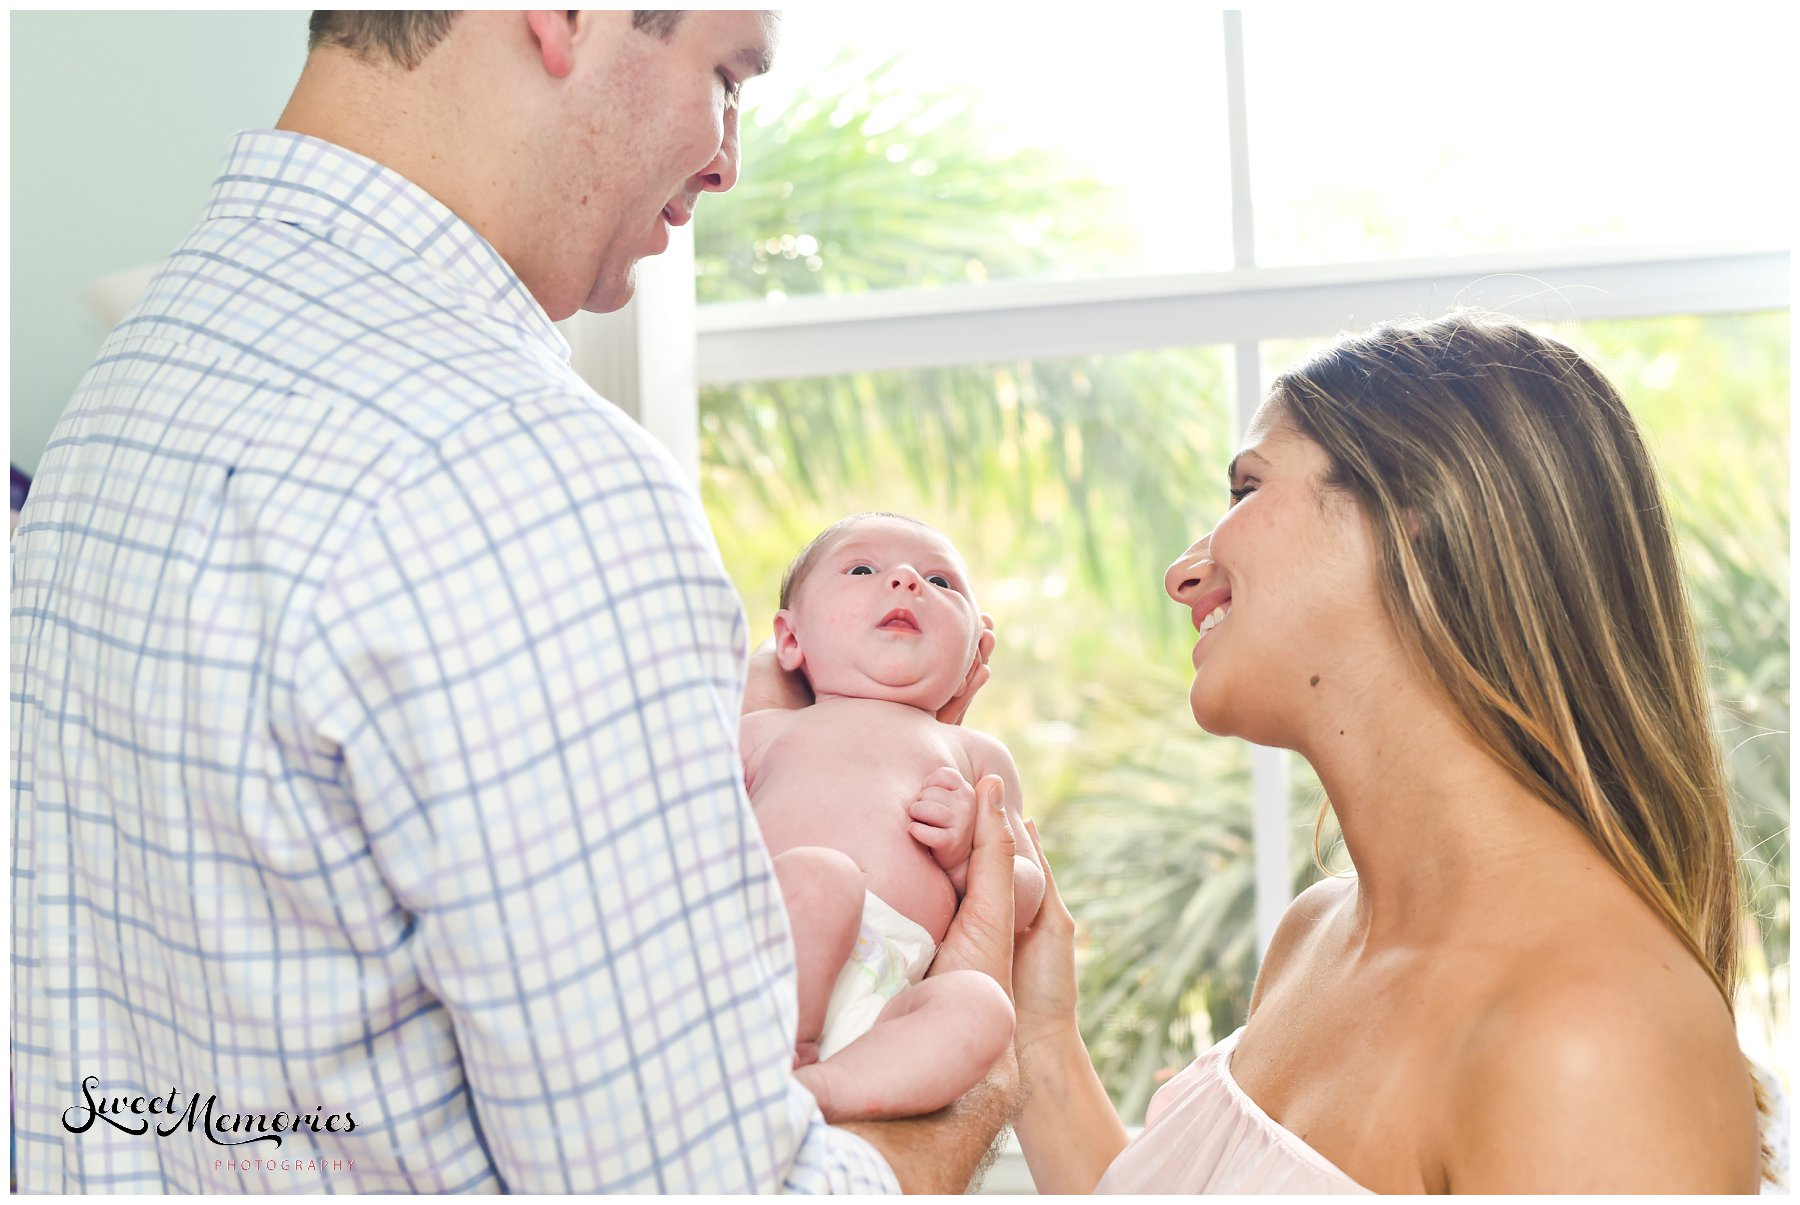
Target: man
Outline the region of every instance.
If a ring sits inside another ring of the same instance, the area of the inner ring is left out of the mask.
[[[735,746],[746,626],[693,490],[659,446],[575,377],[552,319],[625,304],[635,263],[738,177],[737,92],[774,54],[776,19],[749,12],[316,13],[308,63],[277,129],[237,136],[201,221],[104,346],[53,435],[17,534],[13,595],[15,1172],[24,1191],[535,1191],[958,1190],[1019,1092],[1012,1057],[954,1108],[928,1118],[834,1130],[790,1074],[795,1018],[793,951],[777,885],[744,796]],[[1009,977],[1012,835],[989,788],[970,893],[937,963]]]

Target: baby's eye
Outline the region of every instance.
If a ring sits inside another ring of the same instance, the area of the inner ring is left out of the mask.
[[[849,570],[850,575],[871,575],[875,572],[872,567],[864,564],[860,564],[853,567]]]
[[[927,580],[932,584],[941,588],[951,588],[951,583],[944,575],[932,575]]]

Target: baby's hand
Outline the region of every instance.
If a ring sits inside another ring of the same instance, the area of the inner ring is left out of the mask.
[[[967,866],[973,849],[976,797],[975,789],[955,768],[945,766],[927,778],[919,796],[909,807],[911,835],[930,849],[937,864],[946,871],[959,895],[965,890]]]

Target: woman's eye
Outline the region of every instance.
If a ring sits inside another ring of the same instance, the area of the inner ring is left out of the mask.
[[[927,580],[932,584],[941,588],[950,589],[951,585],[950,581],[942,575],[932,575]]]
[[[849,570],[850,575],[872,575],[874,571],[871,566],[858,564]]]
[[[1256,487],[1252,486],[1243,486],[1245,487],[1233,488],[1228,490],[1233,505],[1241,501],[1250,494],[1254,492]]]

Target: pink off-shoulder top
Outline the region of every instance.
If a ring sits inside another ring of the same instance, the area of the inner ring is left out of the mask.
[[[1149,1104],[1144,1131],[1113,1162],[1095,1189],[1096,1193],[1330,1193],[1369,1194],[1367,1190],[1269,1116],[1238,1085],[1230,1074],[1229,1059],[1243,1031],[1242,1027],[1207,1051],[1160,1089]]]

